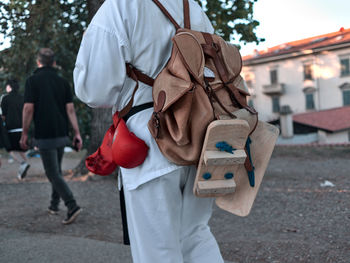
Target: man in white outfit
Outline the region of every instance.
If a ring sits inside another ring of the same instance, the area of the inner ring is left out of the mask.
[[[134,263],[223,263],[217,243],[210,230],[208,223],[212,213],[213,198],[196,198],[192,192],[195,175],[195,166],[182,167],[169,162],[160,152],[147,127],[147,123],[154,110],[149,108],[134,115],[127,120],[127,127],[138,137],[145,141],[149,148],[148,156],[142,165],[132,169],[121,169],[124,190],[132,255]],[[78,55],[74,72],[75,89],[77,96],[91,107],[112,107],[119,112],[129,102],[136,83],[126,76],[126,61],[150,77],[155,78],[166,64],[170,56],[172,47],[171,39],[176,32],[173,25],[152,0],[106,0],[93,19],[84,35]],[[199,5],[193,0],[189,0],[191,29],[212,33],[213,29],[207,17]],[[160,0],[162,4],[181,27],[184,23],[183,12],[183,0]],[[139,81],[139,87],[134,98],[134,106],[152,102],[152,88]]]

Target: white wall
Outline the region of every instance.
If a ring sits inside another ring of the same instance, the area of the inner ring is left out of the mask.
[[[349,138],[349,131],[344,131],[336,133],[328,133],[324,131],[319,130],[318,133],[318,137],[319,143],[324,143],[328,144],[335,143],[347,143],[350,141]]]
[[[346,82],[350,83],[350,76],[344,77],[340,77],[340,61],[339,56],[346,54],[350,54],[350,48],[346,48],[335,51],[328,51],[315,55],[311,54],[300,57],[250,66],[244,66],[242,70],[242,76],[247,80],[251,79],[253,89],[255,94],[252,98],[254,106],[259,113],[260,119],[266,121],[278,119],[280,115],[272,112],[272,101],[271,96],[263,94],[263,85],[270,85],[270,69],[277,68],[278,74],[278,83],[285,83],[285,93],[280,96],[280,105],[289,105],[294,114],[306,112],[306,107],[305,94],[302,90],[306,87],[311,86],[316,89],[314,94],[315,110],[320,110],[334,108],[343,106],[342,90],[338,87]],[[304,81],[303,65],[310,62],[313,66],[313,71],[314,81]]]
[[[323,54],[317,56],[316,61],[316,69],[317,77],[316,82],[318,80],[320,101],[321,109],[326,109],[339,107],[343,106],[342,90],[338,87],[342,84],[346,82],[350,82],[350,77],[340,77],[340,64],[339,55],[350,52],[350,49],[338,50],[340,51],[327,52]]]

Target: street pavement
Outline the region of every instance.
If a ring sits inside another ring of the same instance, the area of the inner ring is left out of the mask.
[[[107,242],[84,238],[65,236],[57,234],[30,233],[13,229],[8,229],[0,227],[0,263],[54,263],[107,263],[111,262],[120,263],[132,263],[130,251],[129,247],[116,243]]]
[[[130,247],[122,244],[121,239],[122,234],[116,186],[116,180],[112,177],[106,178],[97,176],[72,178],[68,171],[67,178],[74,194],[78,196],[79,204],[83,207],[83,211],[72,225],[65,226],[60,223],[65,214],[65,209],[62,203],[59,215],[48,215],[44,205],[49,201],[50,185],[44,175],[40,158],[33,158],[29,160],[31,167],[26,178],[22,181],[17,181],[16,172],[17,165],[3,158],[3,165],[0,171],[0,263],[126,263],[132,263]],[[76,166],[79,160],[68,155],[64,158],[63,167],[66,172]],[[115,198],[109,206],[104,203],[95,203],[102,200],[106,200]],[[232,263],[226,260],[225,263]]]
[[[214,207],[213,216],[209,223],[212,231],[217,240],[224,259],[237,263],[350,263],[350,168],[349,164],[350,148],[339,148],[283,147],[276,150],[267,170],[261,187],[250,215],[246,217],[239,217]],[[112,177],[87,176],[77,177],[65,176],[83,212],[73,224],[66,226],[60,224],[66,213],[64,205],[60,206],[61,211],[57,216],[49,215],[46,210],[48,205],[51,188],[40,169],[41,163],[39,158],[30,159],[32,166],[25,181],[19,182],[16,178],[16,165],[3,158],[3,165],[0,169],[0,263],[27,263],[83,262],[126,263],[131,262],[129,247],[122,245],[122,228],[116,179]],[[64,160],[64,169],[69,170],[77,165],[80,159],[67,155]]]
[[[31,233],[20,231],[13,229],[8,229],[0,227],[0,262],[3,263],[42,263],[48,262],[53,263],[96,263],[132,263],[130,247],[121,244],[77,237],[68,237],[68,236],[37,233]],[[226,260],[225,263],[233,263]]]

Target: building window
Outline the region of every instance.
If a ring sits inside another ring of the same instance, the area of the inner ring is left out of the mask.
[[[272,111],[275,113],[279,113],[280,111],[280,101],[278,96],[274,96],[273,98],[272,96]]]
[[[272,69],[274,70],[270,70],[270,78],[271,84],[276,84],[278,83],[277,70],[278,69]]]
[[[350,104],[350,90],[344,90],[342,91],[343,95],[343,105],[345,106],[349,106]]]
[[[348,58],[344,58],[340,60],[341,70],[341,76],[346,76],[350,75],[350,59]]]
[[[305,64],[304,67],[304,80],[312,80],[313,78],[312,65],[310,64]]]
[[[306,109],[309,110],[315,109],[314,98],[314,93],[307,93],[305,94],[306,102]]]

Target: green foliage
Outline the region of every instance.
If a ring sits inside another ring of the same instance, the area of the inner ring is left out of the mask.
[[[258,43],[265,40],[257,37],[254,31],[259,24],[259,22],[253,19],[253,4],[258,0],[196,0],[204,9],[206,13],[213,25],[217,34],[221,36],[227,41],[232,41],[236,43],[234,44],[253,42]]]
[[[36,67],[36,55],[39,49],[43,47],[49,47],[54,50],[59,73],[73,84],[72,78],[72,74],[82,35],[86,27],[87,15],[86,0],[33,0],[29,1],[19,0],[0,1],[0,32],[10,41],[11,47],[0,52],[0,78],[1,92],[4,92],[4,81],[9,78],[15,78],[19,80],[23,89],[26,78],[32,74]],[[79,119],[82,134],[89,134],[89,130],[90,112],[85,105],[76,100],[75,105]]]
[[[23,85],[27,77],[32,74],[36,66],[35,62],[37,51],[42,47],[50,47],[55,51],[57,64],[61,75],[70,81],[73,87],[72,74],[82,35],[89,20],[104,0],[1,0],[0,5],[0,31],[10,42],[10,48],[0,51],[0,93],[4,93],[4,81],[8,78],[17,78]],[[260,23],[253,19],[253,5],[258,0],[196,0],[205,10],[217,33],[227,40],[236,43],[258,42],[264,40],[257,37],[254,30]],[[75,98],[75,105],[82,135],[90,135],[91,110]],[[85,143],[89,138],[85,137]]]
[[[16,0],[11,0],[6,3],[0,3],[0,32],[10,39],[11,43],[11,47],[5,51],[5,55],[1,56],[0,67],[3,68],[7,76],[17,78],[22,80],[32,72],[35,68],[35,57],[38,50],[42,47],[50,47],[55,51],[56,55],[57,64],[61,70],[62,75],[66,78],[72,80],[72,71],[79,46],[82,34],[86,26],[87,14],[85,0],[34,0],[30,1]]]

